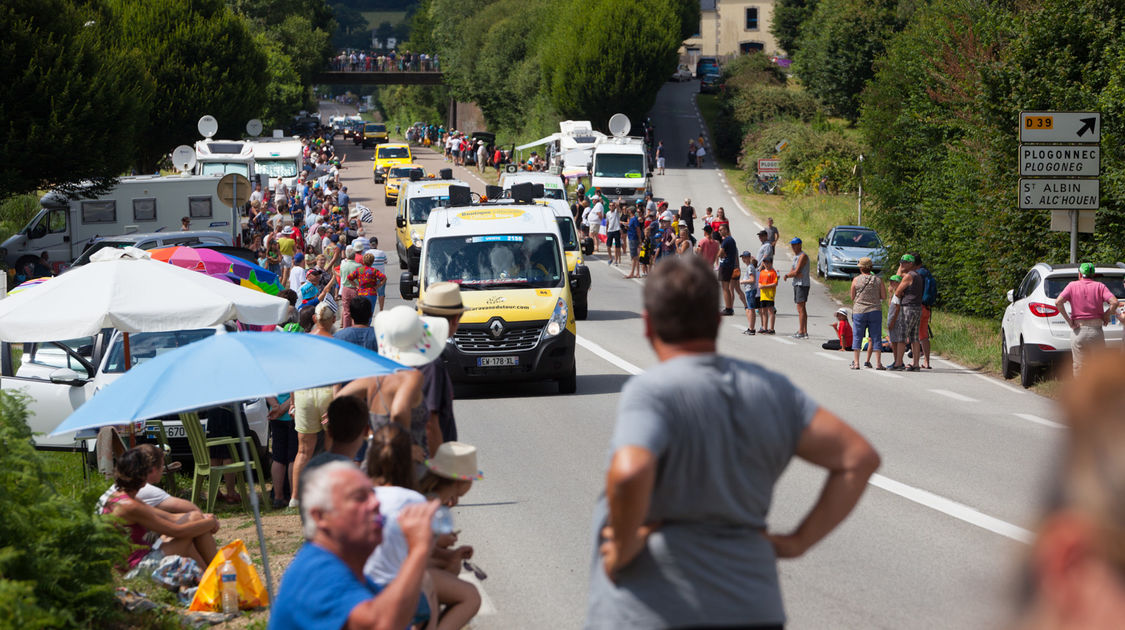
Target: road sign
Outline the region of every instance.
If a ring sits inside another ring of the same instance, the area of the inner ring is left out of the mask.
[[[1097,210],[1099,206],[1100,181],[1096,179],[1019,179],[1019,209]]]
[[[1064,210],[1051,210],[1050,231],[1070,232],[1074,227],[1072,213],[1077,213],[1078,217],[1077,226],[1077,231],[1083,233],[1093,233],[1095,230],[1095,220],[1096,212],[1089,210],[1076,211]]]
[[[1028,143],[1096,143],[1100,141],[1101,126],[1100,113],[1096,112],[1020,112],[1020,141]]]
[[[1095,177],[1100,175],[1100,147],[1092,145],[1020,145],[1019,156],[1020,176],[1042,177],[1051,176]]]
[[[217,187],[217,195],[224,205],[233,206],[241,206],[246,203],[251,193],[250,181],[243,175],[236,173],[228,173],[219,180]]]
[[[758,159],[757,164],[757,171],[760,174],[775,173],[780,173],[780,160],[774,159]]]

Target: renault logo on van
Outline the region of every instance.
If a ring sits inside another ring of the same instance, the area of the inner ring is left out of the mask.
[[[493,320],[489,326],[489,330],[491,334],[494,339],[499,339],[503,335],[504,331],[504,327],[503,323],[499,320]]]

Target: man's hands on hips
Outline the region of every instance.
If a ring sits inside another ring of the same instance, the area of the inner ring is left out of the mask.
[[[657,524],[645,524],[629,535],[621,536],[616,536],[612,527],[607,526],[602,529],[602,537],[606,540],[600,545],[599,552],[603,561],[603,566],[607,575],[611,580],[616,581],[616,573],[630,564],[640,553],[644,549],[648,536],[659,528]]]

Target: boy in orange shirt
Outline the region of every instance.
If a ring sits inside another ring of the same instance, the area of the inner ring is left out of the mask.
[[[774,328],[776,316],[776,311],[774,304],[778,279],[777,273],[773,267],[773,257],[767,257],[762,260],[763,268],[759,271],[760,305],[760,310],[762,321],[762,328],[758,332],[768,334],[775,334]]]

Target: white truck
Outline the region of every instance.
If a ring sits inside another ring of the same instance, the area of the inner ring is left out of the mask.
[[[299,138],[289,137],[280,138],[261,138],[247,142],[251,147],[254,166],[254,171],[260,178],[269,178],[263,185],[263,189],[267,186],[272,188],[276,183],[277,178],[282,178],[286,187],[291,188],[295,186],[303,164],[303,145]]]
[[[594,149],[596,145],[606,139],[606,135],[593,129],[590,121],[580,121],[566,120],[559,123],[560,131],[539,140],[515,147],[518,152],[534,147],[544,146],[547,161],[552,171],[567,179],[587,176]]]
[[[565,183],[561,175],[544,172],[518,171],[514,173],[502,173],[498,184],[506,191],[510,191],[513,186],[524,183],[539,184],[544,185],[544,196],[549,199],[567,200]]]
[[[45,253],[54,273],[61,272],[97,238],[135,233],[145,233],[180,230],[182,217],[190,217],[193,229],[215,230],[230,234],[233,240],[238,235],[231,208],[223,205],[217,194],[219,176],[214,175],[172,176],[134,176],[121,178],[115,187],[105,194],[97,197],[70,199],[56,191],[49,192],[40,199],[41,209],[23,229],[0,244],[0,257],[17,269],[38,259]]]
[[[614,135],[599,142],[594,148],[590,171],[590,190],[598,190],[611,199],[621,196],[627,199],[639,198],[652,191],[651,182],[651,173],[648,167],[648,157],[643,138]]]

